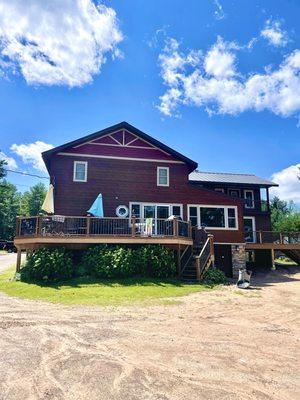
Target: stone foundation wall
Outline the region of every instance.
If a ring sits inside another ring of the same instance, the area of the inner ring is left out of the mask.
[[[232,270],[233,276],[234,278],[238,278],[239,270],[241,268],[245,268],[246,264],[246,258],[245,245],[231,245],[232,257]]]

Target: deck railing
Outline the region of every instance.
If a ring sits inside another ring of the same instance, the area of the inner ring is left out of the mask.
[[[214,263],[214,246],[213,235],[208,235],[208,236],[201,250],[199,255],[195,257],[196,259],[196,276],[199,281],[202,279],[209,266]]]
[[[92,217],[58,216],[21,217],[17,218],[16,231],[16,237],[55,237],[94,236],[142,236],[146,237],[150,236],[165,237],[175,237],[192,238],[191,223],[175,219],[174,220],[145,218],[96,218]]]
[[[266,231],[248,231],[245,235],[245,239],[247,243],[270,244],[270,243],[277,244],[300,244],[300,232],[286,232]]]

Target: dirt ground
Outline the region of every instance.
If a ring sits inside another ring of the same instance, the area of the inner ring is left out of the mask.
[[[194,294],[179,299],[178,304],[148,307],[108,308],[67,307],[12,298],[0,293],[0,400],[53,399],[98,399],[140,399],[203,399],[207,400],[232,399],[300,399],[299,309],[300,287],[300,271],[290,268],[287,272],[283,270],[257,276],[253,281],[253,290],[240,291],[234,285],[213,291]]]

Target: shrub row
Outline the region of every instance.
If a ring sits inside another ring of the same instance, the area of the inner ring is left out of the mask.
[[[173,252],[160,245],[151,245],[145,246],[135,249],[127,248],[119,246],[115,247],[104,245],[97,245],[89,248],[83,252],[79,265],[74,265],[72,252],[62,248],[48,249],[50,248],[41,248],[30,255],[21,271],[21,279],[25,281],[56,281],[70,278],[74,276],[94,276],[100,278],[123,278],[139,276],[161,278],[175,277],[176,269]]]

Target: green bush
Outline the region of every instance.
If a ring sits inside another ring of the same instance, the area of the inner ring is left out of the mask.
[[[227,279],[224,273],[220,269],[216,268],[209,268],[206,272],[204,276],[203,282],[207,284],[223,284],[227,283]]]
[[[175,277],[176,269],[173,252],[160,245],[144,246],[138,249],[132,249],[120,246],[116,247],[110,247],[106,245],[100,245],[89,248],[85,251],[82,258],[82,266],[93,275],[100,278],[121,278],[137,276],[143,276],[159,278]]]
[[[138,254],[136,256],[137,266],[139,273],[143,276],[148,276],[158,278],[165,278],[174,277],[176,273],[176,267],[173,252],[165,247],[160,245],[147,245],[149,246],[144,246],[137,250]]]
[[[117,278],[128,277],[132,276],[136,274],[136,269],[135,264],[133,258],[133,250],[127,248],[119,247],[112,248],[105,245],[99,245],[87,249],[83,256],[82,260],[82,264],[85,266],[86,270],[90,272],[97,277],[102,278]]]
[[[26,281],[52,281],[68,279],[72,277],[73,273],[73,265],[71,252],[70,252],[63,248],[42,248],[35,251],[30,255],[26,261],[25,266],[21,270],[21,280]]]

